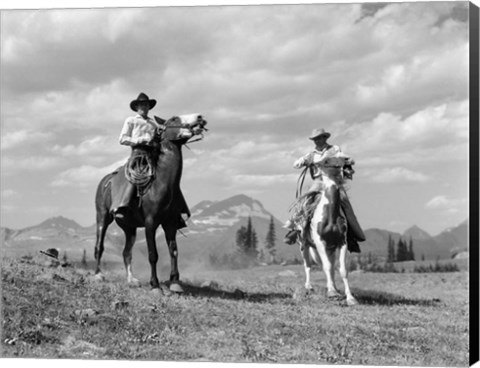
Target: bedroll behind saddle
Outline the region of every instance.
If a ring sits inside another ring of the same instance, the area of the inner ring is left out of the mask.
[[[308,232],[305,231],[310,224],[311,219],[320,199],[320,192],[309,192],[300,197],[291,208],[292,215],[291,220],[293,228],[286,235],[284,239],[284,243],[291,245],[296,243],[299,236],[305,234],[308,239],[305,239],[304,243],[308,244],[311,240],[309,240]],[[366,240],[365,234],[359,224],[349,200],[344,192],[341,196],[341,215],[347,222],[347,247],[350,252],[355,252],[360,253],[360,248],[358,243]],[[299,228],[303,230],[300,232]]]

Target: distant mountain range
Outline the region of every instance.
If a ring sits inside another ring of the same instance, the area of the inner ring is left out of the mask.
[[[235,237],[237,230],[242,226],[246,226],[249,215],[257,235],[259,251],[264,251],[264,244],[270,221],[273,216],[277,239],[276,246],[278,259],[290,260],[301,257],[298,247],[284,244],[282,239],[286,233],[282,223],[271,214],[259,201],[244,195],[238,195],[219,201],[203,201],[191,208],[192,216],[188,223],[188,228],[183,230],[184,236],[178,233],[179,258],[180,266],[187,264],[205,263],[211,253],[218,255],[235,252]],[[95,224],[88,227],[82,227],[74,221],[63,217],[54,217],[46,220],[38,225],[18,230],[1,227],[1,237],[4,251],[8,255],[20,255],[28,253],[36,253],[40,250],[53,247],[60,248],[60,255],[67,253],[69,258],[80,259],[85,248],[89,259],[93,259],[93,252],[95,241]],[[422,256],[426,259],[447,259],[459,254],[468,255],[468,219],[457,226],[447,229],[436,236],[432,236],[417,226],[412,226],[402,234],[380,229],[367,229],[365,232],[367,240],[360,245],[363,254],[371,253],[386,258],[389,235],[396,243],[401,238],[413,241],[415,257],[419,260]],[[112,224],[107,231],[105,259],[121,262],[124,238],[123,233],[116,224]],[[134,261],[140,257],[143,265],[147,263],[147,252],[144,231],[139,229],[134,251]],[[169,257],[162,230],[157,232],[157,244],[162,265],[169,265]]]
[[[400,238],[408,242],[412,239],[415,256],[417,260],[421,260],[422,256],[426,259],[443,259],[452,258],[456,256],[465,257],[468,250],[468,230],[469,222],[466,220],[457,226],[446,229],[436,236],[432,236],[422,229],[415,225],[408,229],[402,234],[379,229],[369,229],[365,231],[367,241],[361,244],[362,252],[370,252],[377,255],[386,257],[388,240],[390,235],[396,244]]]

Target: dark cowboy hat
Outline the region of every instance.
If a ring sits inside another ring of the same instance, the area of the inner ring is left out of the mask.
[[[58,250],[54,248],[50,248],[50,249],[45,250],[47,251],[40,250],[40,254],[41,253],[53,258],[58,259],[59,253],[59,251]]]
[[[323,128],[321,129],[315,129],[313,130],[311,136],[308,138],[311,140],[313,140],[318,137],[323,136],[330,137],[331,134],[328,132],[326,132]]]
[[[131,101],[130,106],[130,107],[133,111],[137,111],[137,107],[138,103],[146,101],[149,102],[150,106],[149,109],[151,109],[155,106],[157,101],[154,99],[149,99],[149,98],[144,92],[140,93],[136,100]]]

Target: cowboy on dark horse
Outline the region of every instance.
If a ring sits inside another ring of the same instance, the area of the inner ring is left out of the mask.
[[[313,180],[313,183],[306,194],[300,196],[294,206],[295,210],[291,217],[284,226],[290,230],[286,237],[285,241],[291,245],[295,242],[299,233],[299,228],[305,229],[310,220],[309,215],[313,212],[311,207],[314,206],[316,194],[322,190],[323,186],[320,168],[327,157],[333,157],[341,152],[340,146],[334,145],[330,145],[327,141],[331,134],[323,129],[315,129],[309,138],[315,144],[315,149],[311,152],[303,156],[294,162],[294,168],[300,168],[305,167],[310,170],[310,174]],[[348,250],[351,252],[361,252],[358,243],[366,240],[365,236],[361,227],[358,222],[344,188],[341,188],[340,193],[341,209],[348,225],[347,236]],[[352,179],[354,171],[352,167],[354,164],[354,160],[349,158],[343,169],[343,174],[345,178]]]
[[[164,121],[159,118],[155,117],[155,120],[148,116],[149,111],[156,105],[156,99],[151,99],[144,93],[140,93],[138,97],[130,103],[130,108],[138,114],[130,117],[126,119],[119,138],[120,144],[130,146],[132,150],[130,161],[135,157],[137,153],[151,153],[157,139],[165,129]],[[134,194],[138,189],[135,184],[130,181],[112,198],[112,202],[113,213],[116,219],[122,219],[127,215],[131,205],[135,199]],[[182,212],[186,219],[191,216],[189,210],[182,196],[183,205]],[[185,220],[181,215],[178,220],[178,228],[186,227]]]
[[[179,283],[178,258],[178,249],[176,239],[177,230],[186,226],[185,220],[191,215],[180,187],[183,165],[182,146],[203,139],[203,132],[207,131],[206,127],[207,121],[199,114],[180,115],[164,120],[156,116],[152,120],[147,114],[157,102],[141,92],[137,98],[131,102],[130,107],[138,114],[126,119],[120,137],[120,143],[132,147],[131,155],[125,165],[103,177],[98,184],[95,198],[96,218],[96,230],[95,257],[97,264],[95,273],[97,278],[103,278],[100,267],[107,227],[115,220],[126,236],[123,256],[128,283],[138,283],[132,272],[132,249],[136,238],[137,228],[144,228],[151,272],[150,285],[155,289],[161,288],[164,293],[184,291]],[[170,286],[159,282],[157,272],[158,253],[156,245],[156,231],[160,225],[163,229],[171,261]]]

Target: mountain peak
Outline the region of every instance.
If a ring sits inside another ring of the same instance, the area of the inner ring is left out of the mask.
[[[72,229],[77,229],[81,228],[81,226],[73,220],[66,218],[62,216],[56,216],[58,217],[53,217],[48,219],[44,221],[35,227],[44,228],[48,228],[67,229],[71,228]]]
[[[261,202],[243,194],[239,194],[220,201],[203,201],[199,203],[192,208],[192,221],[194,225],[201,226],[231,226],[236,223],[249,216],[265,219],[270,219],[271,215],[264,207]]]
[[[403,235],[403,237],[408,238],[406,239],[411,238],[415,240],[419,240],[428,239],[432,238],[432,236],[422,229],[416,225],[414,225],[406,230]]]

